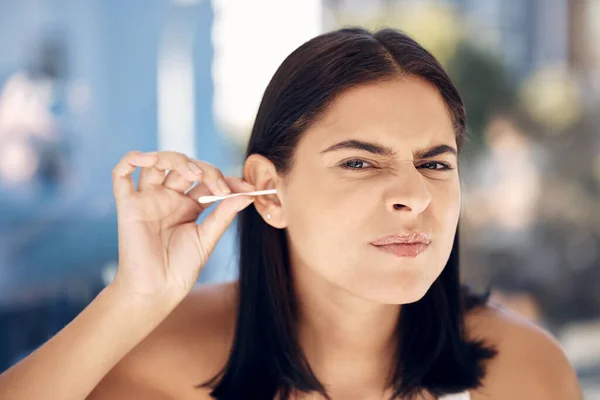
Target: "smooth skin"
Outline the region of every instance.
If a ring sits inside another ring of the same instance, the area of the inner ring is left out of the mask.
[[[208,391],[193,387],[213,377],[226,363],[235,328],[237,282],[194,287],[197,277],[222,234],[238,212],[252,202],[267,224],[287,230],[295,288],[299,299],[299,340],[313,369],[333,399],[383,399],[390,393],[383,390],[399,307],[422,297],[441,272],[449,255],[461,208],[461,194],[456,155],[450,152],[423,158],[424,151],[440,145],[456,148],[450,115],[435,88],[417,78],[400,79],[361,86],[343,93],[299,143],[290,175],[279,177],[271,161],[259,155],[250,155],[244,165],[244,179],[223,176],[213,165],[171,152],[152,154],[130,153],[116,166],[113,176],[119,223],[119,269],[116,279],[78,317],[37,351],[0,376],[0,398],[21,399],[41,398],[80,399],[209,399]],[[470,313],[466,318],[467,334],[496,346],[500,354],[489,363],[483,387],[471,393],[472,399],[582,399],[577,379],[558,343],[548,333],[508,312],[490,306]],[[418,229],[433,236],[429,248],[417,258],[400,258],[378,250],[368,243],[385,235]],[[257,197],[242,196],[222,201],[199,227],[194,223],[204,207],[193,200],[201,195],[224,194],[223,181],[234,192],[277,188],[277,194]],[[391,152],[378,154],[358,149],[324,150],[344,140],[360,140],[391,148]],[[134,188],[130,175],[138,167],[142,168],[138,189]],[[314,394],[297,399],[319,399]],[[203,172],[196,174],[189,161]],[[200,184],[185,192],[195,180]],[[424,392],[422,399],[433,398]]]

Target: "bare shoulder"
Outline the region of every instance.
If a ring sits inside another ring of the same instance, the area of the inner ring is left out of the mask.
[[[545,330],[511,312],[492,306],[488,306],[469,313],[466,320],[466,327],[469,336],[474,339],[482,339],[497,349],[498,355],[488,363],[482,388],[472,393],[473,400],[506,399],[516,399],[573,400],[582,399],[580,388],[574,371],[557,341]]]
[[[100,383],[88,399],[123,399],[144,393],[144,398],[151,399],[203,399],[202,394],[207,396],[208,390],[194,388],[194,386],[205,382],[217,374],[226,363],[234,334],[237,303],[237,282],[200,285],[195,288],[152,333],[123,358]]]

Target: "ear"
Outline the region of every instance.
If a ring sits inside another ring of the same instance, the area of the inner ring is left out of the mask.
[[[267,158],[259,154],[251,154],[246,160],[244,164],[243,174],[244,180],[255,186],[257,190],[277,189],[277,194],[255,196],[254,205],[259,214],[262,216],[266,223],[276,228],[282,229],[288,226],[283,210],[284,205],[283,200],[283,179],[279,176],[273,163]],[[270,214],[270,218],[266,217]]]

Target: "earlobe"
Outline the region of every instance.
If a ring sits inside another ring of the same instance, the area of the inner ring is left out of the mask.
[[[282,229],[286,228],[286,226],[285,222],[283,222],[281,218],[277,218],[277,217],[270,213],[267,213],[265,219],[266,217],[265,222],[271,226],[277,229]]]

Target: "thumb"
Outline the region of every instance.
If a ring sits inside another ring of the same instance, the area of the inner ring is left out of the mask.
[[[212,213],[209,214],[202,223],[197,226],[198,234],[203,246],[210,256],[218,241],[232,222],[239,211],[240,212],[254,201],[254,196],[239,196],[232,198],[223,200],[217,206]]]

